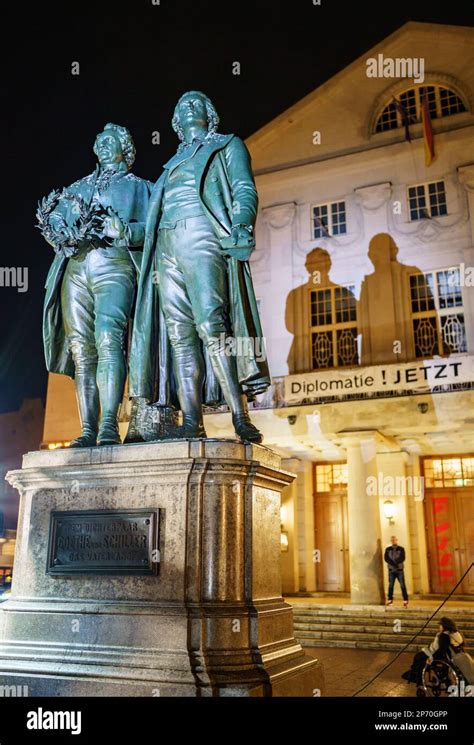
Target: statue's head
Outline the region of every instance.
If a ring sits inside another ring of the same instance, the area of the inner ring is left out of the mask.
[[[95,141],[93,150],[101,164],[113,162],[119,162],[124,161],[128,169],[130,169],[135,159],[135,147],[130,132],[126,127],[121,126],[111,123],[107,123],[102,132],[98,134]]]
[[[207,128],[208,134],[214,134],[217,130],[219,119],[216,109],[210,99],[203,93],[199,91],[189,91],[181,96],[175,108],[172,120],[172,127],[182,142],[185,138],[185,129],[189,126],[198,126]]]
[[[373,265],[376,270],[381,270],[389,267],[390,262],[396,262],[397,260],[398,248],[391,236],[385,233],[381,233],[372,237],[369,243],[368,256]]]
[[[312,276],[317,270],[324,278],[328,277],[332,264],[329,252],[325,249],[320,247],[316,247],[306,256],[305,267],[308,273]]]

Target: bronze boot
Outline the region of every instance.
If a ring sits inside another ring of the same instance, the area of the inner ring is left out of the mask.
[[[98,445],[108,445],[121,444],[118,425],[118,414],[124,390],[126,371],[122,350],[118,351],[113,349],[112,353],[99,360],[97,368],[97,380],[100,398],[101,414],[97,441]]]
[[[204,372],[204,364],[200,350],[194,350],[174,356],[174,367],[177,384],[177,391],[182,413],[182,425],[177,428],[176,437],[185,439],[196,438],[206,438],[207,436],[204,426],[202,408],[202,392]]]
[[[70,442],[70,448],[90,447],[95,446],[97,441],[97,425],[99,414],[99,398],[96,380],[95,369],[78,372],[76,368],[75,382],[76,392],[81,423],[81,435]]]
[[[220,385],[224,397],[231,410],[234,428],[239,438],[243,441],[259,443],[263,440],[262,434],[252,423],[249,416],[246,397],[242,392],[238,377],[235,357],[229,353],[219,338],[211,338],[208,343],[208,348],[214,371]]]

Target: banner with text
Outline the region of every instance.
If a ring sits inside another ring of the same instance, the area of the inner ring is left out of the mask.
[[[306,399],[312,399],[359,393],[415,391],[430,392],[434,387],[452,384],[474,382],[474,356],[454,356],[441,359],[422,360],[416,362],[332,370],[285,376],[285,400],[287,404],[297,404]]]

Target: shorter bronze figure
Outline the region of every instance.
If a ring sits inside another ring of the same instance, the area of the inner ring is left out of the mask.
[[[136,275],[141,259],[150,184],[130,172],[135,156],[135,148],[129,131],[124,127],[108,123],[95,140],[94,151],[100,163],[94,172],[60,192],[54,192],[40,204],[38,212],[39,226],[44,236],[54,247],[56,255],[47,277],[43,324],[43,335],[46,363],[49,371],[74,377],[82,429],[81,435],[71,442],[71,448],[121,443],[118,428],[118,412],[123,395],[127,371],[124,347],[125,336],[136,289]]]

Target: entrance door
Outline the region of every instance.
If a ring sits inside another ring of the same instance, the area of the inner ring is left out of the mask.
[[[457,505],[456,509],[458,517],[458,551],[459,573],[461,577],[474,560],[474,490],[464,489],[459,491],[456,499]],[[463,594],[474,594],[474,567],[468,574],[461,586]]]
[[[474,560],[474,490],[470,488],[442,488],[427,491],[426,500],[430,573],[432,593],[448,594]],[[474,571],[472,569],[456,591],[457,594],[474,594]]]
[[[320,561],[316,563],[317,581],[317,587],[319,591],[334,592],[343,592],[348,590],[349,582],[349,562],[347,518],[347,493],[334,492],[330,493],[315,493],[315,546],[320,552]]]

